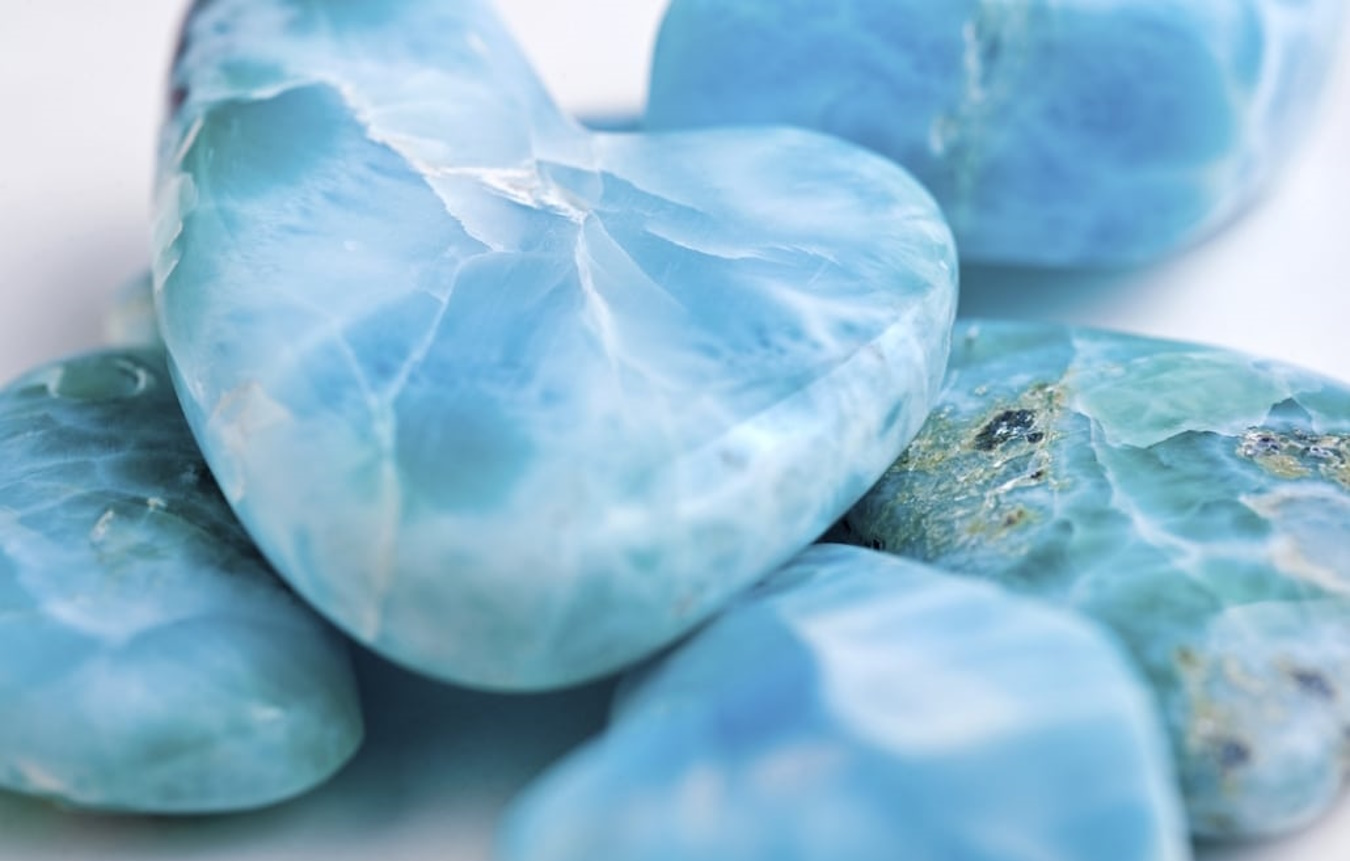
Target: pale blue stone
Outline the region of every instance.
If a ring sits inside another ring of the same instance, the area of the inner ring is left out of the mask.
[[[889,155],[914,172],[944,205],[965,260],[1046,265],[1111,265],[1146,261],[1204,236],[1242,209],[1281,165],[1308,120],[1336,45],[1345,0],[673,0],[661,31],[653,68],[648,120],[650,128],[784,122],[834,133]]]
[[[854,548],[821,544],[810,549],[661,661],[628,680],[610,730],[546,774],[510,811],[500,840],[498,861],[1017,861],[1176,861],[1190,857],[1182,814],[1163,735],[1149,696],[1112,643],[1087,622],[914,563]]]
[[[158,228],[157,306],[188,417],[224,491],[268,557],[303,595],[361,641],[414,669],[467,684],[514,689],[555,686],[609,672],[670,641],[815,538],[872,484],[921,424],[943,373],[956,294],[952,238],[929,195],[893,164],[842,142],[793,129],[650,136],[591,134],[558,112],[486,2],[212,0],[191,17],[174,79],[179,106],[164,135]]]
[[[84,355],[31,372],[0,392],[0,787],[77,806],[126,811],[196,813],[251,808],[285,799],[324,781],[348,759],[361,740],[362,721],[344,643],[272,575],[221,498],[182,418],[161,353],[113,351]]]
[[[1206,835],[1252,835],[1291,830],[1324,812],[1340,792],[1350,754],[1350,387],[1288,366],[1219,349],[1043,324],[969,322],[958,325],[947,389],[924,430],[895,466],[846,518],[853,540],[982,577],[1077,609],[1114,627],[1153,682],[1172,735],[1193,827]]]

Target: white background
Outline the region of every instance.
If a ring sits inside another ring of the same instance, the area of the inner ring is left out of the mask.
[[[153,138],[163,99],[162,81],[183,3],[178,0],[4,0],[0,5],[0,378],[8,379],[34,363],[99,342],[105,308],[117,286],[146,267]],[[73,815],[0,794],[0,859],[347,859],[483,861],[496,810],[529,775],[602,722],[604,688],[540,698],[489,697],[440,688],[368,662],[372,723],[368,748],[337,781],[310,797],[264,813],[201,821],[131,820]],[[1226,345],[1294,362],[1350,381],[1350,63],[1340,64],[1325,109],[1294,163],[1264,201],[1238,223],[1198,249],[1146,271],[1102,274],[966,272],[962,311],[982,315],[1055,319]],[[650,46],[665,0],[500,0],[499,4],[565,106],[591,116],[635,112],[642,103]],[[1279,844],[1209,851],[1206,861],[1331,861],[1350,856],[1350,805],[1319,827]]]

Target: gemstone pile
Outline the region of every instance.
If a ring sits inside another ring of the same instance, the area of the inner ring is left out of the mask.
[[[1331,57],[1341,0],[1017,3],[1012,0],[673,0],[655,54],[650,112],[633,133],[589,131],[558,110],[487,0],[197,0],[183,28],[161,142],[151,277],[126,287],[108,330],[120,347],[37,368],[0,392],[0,787],[78,807],[152,814],[222,812],[276,803],[324,782],[357,750],[364,721],[347,649],[368,649],[436,680],[496,691],[546,691],[624,671],[610,726],[524,791],[499,829],[499,861],[1045,861],[1187,861],[1191,836],[1239,838],[1285,833],[1322,815],[1343,787],[1350,722],[1350,386],[1231,351],[1042,323],[955,321],[959,257],[1056,266],[1143,263],[1191,243],[1240,211],[1288,154]]]

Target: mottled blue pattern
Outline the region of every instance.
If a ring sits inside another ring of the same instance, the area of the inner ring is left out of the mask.
[[[364,643],[418,670],[469,684],[516,689],[554,686],[608,672],[671,640],[816,537],[872,484],[922,423],[943,372],[956,296],[952,238],[929,195],[893,164],[844,143],[802,131],[734,131],[649,137],[589,133],[557,111],[485,2],[212,0],[191,16],[174,78],[179,106],[164,135],[156,269],[157,307],[187,413],[223,490],[270,559],[299,591]]]
[[[1175,861],[1189,857],[1181,810],[1161,729],[1147,693],[1112,643],[1089,624],[1025,600],[909,562],[855,548],[823,545],[810,549],[667,657],[630,680],[610,730],[547,774],[509,814],[500,842],[499,861],[1047,861]]]
[[[946,392],[922,433],[898,463],[847,517],[853,540],[979,576],[1079,609],[1115,628],[1152,679],[1172,733],[1195,831],[1211,835],[1265,834],[1296,828],[1323,812],[1338,794],[1350,752],[1350,387],[1286,366],[1218,349],[1040,324],[964,323],[958,327]]]
[[[1143,262],[1203,236],[1240,210],[1285,158],[1314,105],[1340,29],[1344,0],[761,0],[674,0],[661,31],[653,69],[648,121],[651,128],[785,122],[830,132],[873,148],[907,166],[935,193],[953,225],[964,259],[1049,265],[1098,265]]]
[[[235,810],[276,802],[319,784],[345,763],[360,741],[363,724],[342,640],[282,586],[258,555],[215,487],[182,418],[161,353],[114,351],[85,355],[29,373],[0,392],[0,787],[100,809],[177,813]]]

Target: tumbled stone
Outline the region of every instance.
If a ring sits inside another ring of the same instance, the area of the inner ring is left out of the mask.
[[[83,807],[165,813],[215,812],[255,807],[285,799],[325,780],[347,760],[360,742],[362,722],[344,643],[273,576],[221,498],[182,418],[161,353],[111,351],[87,354],[32,371],[0,392],[0,787]]]
[[[812,547],[664,659],[629,679],[609,731],[548,772],[509,813],[499,844],[499,861],[827,861],[1091,859],[1095,861],[1172,861],[1190,856],[1165,740],[1147,692],[1111,641],[1087,622],[998,590],[883,554],[835,545]]]
[[[653,66],[647,123],[654,128],[784,122],[837,134],[886,154],[912,170],[939,199],[956,233],[963,259],[1037,265],[1114,265],[1147,261],[1206,235],[1240,211],[1282,164],[1312,112],[1341,28],[1343,0],[1194,0],[1190,2],[971,0],[674,0],[663,24]]]
[[[845,520],[853,540],[991,580],[1081,610],[1109,625],[1121,636],[1154,684],[1173,737],[1194,829],[1206,835],[1251,835],[1284,831],[1306,823],[1327,808],[1341,787],[1350,746],[1350,388],[1311,373],[1224,350],[1052,325],[968,322],[958,325],[946,391],[918,440]]]
[[[609,672],[671,640],[814,539],[875,481],[921,425],[942,378],[956,294],[952,238],[929,195],[892,163],[839,141],[797,130],[726,131],[653,137],[589,133],[557,111],[487,3],[420,0],[380,3],[214,0],[191,16],[174,78],[177,110],[165,131],[156,271],[161,322],[189,419],[223,490],[269,558],[302,594],[365,644],[419,671],[474,685],[513,689],[552,687]]]

